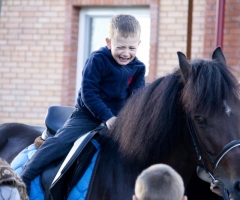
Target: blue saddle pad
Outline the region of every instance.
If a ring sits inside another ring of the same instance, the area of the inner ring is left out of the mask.
[[[86,197],[88,188],[91,178],[95,163],[100,150],[100,145],[98,145],[98,149],[94,156],[93,157],[89,166],[85,172],[82,177],[70,192],[69,197],[68,195],[68,200],[84,200]],[[18,154],[14,160],[12,161],[11,166],[16,172],[16,173],[20,175],[22,171],[22,167],[24,166],[37,150],[34,144],[32,144]],[[31,187],[29,199],[32,200],[44,200],[44,194],[41,185],[40,180],[40,176],[37,176],[31,183]]]

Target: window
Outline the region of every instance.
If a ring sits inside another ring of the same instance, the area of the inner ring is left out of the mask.
[[[121,8],[117,7],[110,7],[106,8],[84,8],[80,10],[80,19],[79,34],[78,55],[77,72],[77,76],[76,95],[81,85],[82,70],[86,60],[92,51],[96,50],[103,46],[106,46],[105,38],[108,36],[108,24],[113,15],[120,14],[131,14],[137,18],[141,26],[141,42],[137,53],[137,57],[143,62],[145,63],[147,69],[146,74],[147,76],[148,72],[149,60],[150,46],[150,21],[149,8],[137,7],[131,8],[133,7],[127,7]]]

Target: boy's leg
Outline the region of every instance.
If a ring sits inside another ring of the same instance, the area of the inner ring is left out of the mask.
[[[30,180],[32,180],[41,173],[44,168],[52,162],[58,159],[64,158],[67,154],[71,148],[74,142],[82,135],[94,129],[99,126],[101,122],[92,117],[87,115],[81,111],[74,111],[70,118],[67,121],[62,128],[58,130],[57,134],[53,137],[47,139],[43,144],[36,152],[26,165],[25,165],[23,170],[21,176],[23,180],[26,184],[29,189]]]

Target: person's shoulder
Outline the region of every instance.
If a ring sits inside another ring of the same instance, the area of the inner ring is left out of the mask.
[[[139,68],[146,68],[145,64],[136,57],[135,58],[133,62],[133,65]]]
[[[101,47],[101,48],[97,50],[92,52],[91,54],[88,58],[86,62],[85,67],[86,68],[96,71],[103,74],[109,71],[110,66],[112,66],[114,62],[113,63],[113,58],[111,54],[111,51],[106,47]]]
[[[105,46],[106,47],[102,47],[97,50],[92,52],[90,56],[90,57],[95,58],[107,58],[111,57],[111,53],[109,49]]]
[[[116,65],[113,57],[110,50],[106,47],[102,47],[96,51],[92,52],[92,53],[88,59],[90,63],[95,63],[95,65],[99,68],[104,71],[108,70],[111,66]]]

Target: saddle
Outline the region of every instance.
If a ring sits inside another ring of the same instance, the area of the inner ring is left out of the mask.
[[[92,159],[95,154],[100,148],[101,132],[104,128],[101,124],[100,126],[84,135],[79,138],[74,144],[72,148],[63,162],[54,179],[51,185],[50,190],[51,199],[56,200],[63,199],[67,199],[68,196],[71,190],[78,182],[85,172],[89,165]],[[96,169],[96,164],[95,167]]]
[[[58,200],[67,198],[71,190],[78,182],[85,172],[91,162],[93,157],[100,147],[99,143],[101,138],[100,135],[101,131],[105,128],[104,124],[101,124],[100,126],[93,130],[80,137],[74,144],[64,161],[58,161],[61,163],[54,163],[45,170],[42,174],[40,179],[42,187],[45,191],[45,199]],[[75,109],[74,107],[64,106],[52,106],[48,108],[45,119],[46,128],[43,132],[41,136],[35,140],[35,145],[37,148],[41,145],[36,145],[36,141],[40,138],[43,143],[47,138],[55,135],[58,129],[60,129]]]
[[[50,106],[47,111],[45,118],[45,124],[46,128],[45,129],[39,137],[35,139],[34,143],[37,149],[38,148],[39,148],[48,137],[51,137],[55,135],[58,129],[60,129],[64,124],[69,117],[73,112],[75,108],[74,107],[66,106]]]
[[[73,112],[75,108],[74,107],[66,106],[50,106],[47,111],[45,119],[46,130],[42,133],[42,139],[45,140],[49,137],[53,136],[56,134],[57,130],[61,128],[69,117]]]

